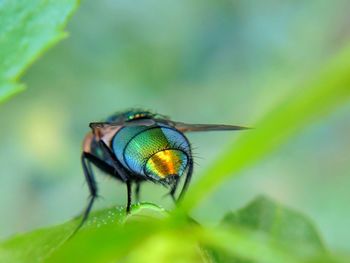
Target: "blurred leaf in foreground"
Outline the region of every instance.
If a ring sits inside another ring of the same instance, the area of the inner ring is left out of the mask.
[[[51,0],[47,1],[35,0],[28,1],[12,0],[0,1],[0,95],[0,102],[19,92],[24,88],[23,84],[17,83],[18,78],[25,68],[35,60],[43,51],[64,38],[66,34],[63,30],[66,24],[67,19],[72,13],[77,6],[78,0]]]
[[[74,228],[74,224],[71,222],[60,225],[44,229],[37,230],[26,234],[16,236],[0,244],[0,262],[6,262],[10,263],[15,262],[42,262],[44,259],[65,242],[72,232]]]
[[[285,143],[294,135],[302,130],[318,119],[333,111],[341,105],[349,101],[350,95],[350,45],[338,54],[317,74],[311,80],[300,87],[294,89],[295,93],[289,96],[271,111],[267,113],[263,119],[254,125],[255,129],[242,133],[238,140],[229,150],[219,157],[217,161],[207,169],[202,177],[193,185],[183,201],[182,206],[187,210],[194,208],[216,188],[226,180],[237,174],[243,169],[252,165],[256,162],[262,159],[273,150]]]
[[[225,217],[223,225],[215,228],[201,226],[186,218],[178,217],[178,214],[170,214],[156,205],[145,203],[133,206],[132,213],[127,217],[122,207],[94,212],[87,223],[76,235],[68,239],[78,223],[77,219],[55,227],[40,230],[12,238],[0,244],[0,262],[127,262],[137,263],[160,262],[177,263],[184,262],[188,263],[201,262],[205,263],[222,262],[267,262],[272,263],[331,262],[317,232],[310,222],[301,215],[283,207],[265,198],[259,198],[243,209],[229,214]],[[212,259],[206,248],[210,248],[214,251]]]
[[[293,257],[299,261],[306,262],[312,262],[316,260],[319,262],[330,262],[329,256],[325,248],[317,231],[311,222],[304,216],[292,210],[282,206],[265,197],[258,197],[244,208],[234,212],[228,213],[222,221],[224,227],[235,229],[238,227],[255,233],[252,235],[260,235],[261,238],[265,236],[272,247],[276,247],[286,252],[286,258],[281,258],[282,261],[285,262]],[[251,260],[247,261],[221,254],[215,254],[219,262],[260,262],[260,260]],[[267,242],[267,240],[261,239],[260,242]],[[275,261],[278,259],[273,255]],[[254,259],[254,257],[249,258]]]
[[[107,226],[114,228],[119,229],[122,222],[126,220],[124,207],[108,209],[92,213],[89,219],[81,230],[75,236],[70,239],[71,235],[77,226],[80,219],[74,219],[66,223],[60,225],[42,229],[20,235],[15,236],[10,239],[5,241],[0,244],[0,262],[39,262],[46,261],[49,256],[57,250],[64,246],[61,254],[68,250],[73,246],[73,251],[68,255],[68,259],[74,262],[80,262],[79,258],[74,261],[74,256],[78,253],[81,259],[92,259],[99,255],[98,237],[100,232],[103,234],[103,229]],[[165,211],[154,205],[145,203],[133,206],[132,217],[149,217],[155,213],[159,216]],[[81,251],[84,246],[84,242],[91,242],[92,247],[88,250]],[[84,241],[78,244],[77,250],[74,250],[76,242],[80,240]],[[125,242],[121,235],[116,237],[121,242]],[[129,237],[134,238],[131,232]],[[112,241],[110,245],[116,245]],[[91,235],[91,238],[84,237]],[[85,254],[80,256],[80,252]],[[88,261],[92,263],[97,261]],[[123,248],[123,245],[118,248]],[[68,261],[60,261],[63,262],[70,262]]]
[[[133,209],[130,215],[123,219],[124,224],[102,224],[96,227],[96,223],[93,227],[88,226],[54,252],[50,256],[45,262],[100,262],[151,263],[155,262],[180,263],[194,263],[198,262],[211,263],[206,257],[206,254],[201,249],[197,241],[193,236],[191,231],[192,225],[188,228],[188,220],[179,218],[171,218],[167,212],[157,206],[149,204],[142,204],[138,210]]]

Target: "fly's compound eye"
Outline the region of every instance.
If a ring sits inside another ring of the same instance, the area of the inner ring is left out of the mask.
[[[143,126],[126,126],[119,131],[115,136],[113,140],[112,146],[118,160],[130,171],[143,176],[147,176],[157,180],[166,179],[171,176],[181,176],[184,172],[188,164],[191,152],[189,143],[182,133],[170,127],[164,126],[155,126],[151,127]]]

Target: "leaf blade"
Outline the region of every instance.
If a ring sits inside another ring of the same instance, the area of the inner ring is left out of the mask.
[[[72,238],[72,235],[79,223],[79,219],[75,219],[59,225],[41,229],[15,236],[0,243],[0,262],[29,262],[66,262],[75,257],[78,261],[84,257],[80,255],[80,249],[84,244],[94,246],[97,239],[108,244],[110,239],[111,245],[117,244],[124,241],[119,237],[129,238],[129,243],[133,243],[138,238],[134,238],[140,228],[132,227],[126,228],[122,227],[125,221],[135,220],[139,217],[154,217],[155,212],[159,215],[166,213],[164,209],[150,203],[143,203],[133,206],[131,215],[126,216],[125,211],[125,207],[119,207],[98,211],[91,214],[88,220],[80,230]],[[96,249],[92,252],[85,255],[86,262],[91,262],[100,256],[104,256],[104,252],[109,252],[114,251],[113,247],[105,246],[100,249]],[[120,236],[114,236],[110,233],[120,234]],[[149,228],[147,234],[152,230]]]
[[[311,80],[301,88],[296,89],[294,95],[289,96],[272,110],[265,115],[255,126],[255,128],[242,134],[237,141],[210,166],[193,186],[182,202],[181,206],[187,211],[192,209],[196,206],[221,184],[233,176],[237,176],[240,171],[260,160],[268,154],[285,143],[293,136],[317,120],[333,111],[339,106],[348,102],[350,95],[350,59],[350,45],[340,52]]]
[[[0,103],[23,90],[24,86],[16,83],[24,70],[46,50],[53,45],[67,36],[63,29],[72,13],[78,7],[78,0],[66,0],[60,1],[56,0],[44,1],[37,0],[29,1],[18,1],[6,0],[1,2],[0,9],[1,22],[0,29]]]

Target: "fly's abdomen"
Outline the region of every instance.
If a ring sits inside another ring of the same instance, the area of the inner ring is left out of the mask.
[[[188,156],[182,151],[174,149],[170,149],[168,150],[163,150],[156,153],[151,156],[147,161],[145,165],[145,170],[146,174],[152,177],[157,177],[163,179],[169,176],[173,175],[177,175],[181,176],[185,169],[187,165],[188,161]]]
[[[163,126],[127,126],[121,129],[115,136],[112,144],[113,150],[118,160],[130,171],[142,176],[148,176],[158,180],[166,178],[173,175],[181,176],[185,170],[189,161],[189,157],[191,153],[190,146],[184,135],[180,132],[170,127],[161,125]]]

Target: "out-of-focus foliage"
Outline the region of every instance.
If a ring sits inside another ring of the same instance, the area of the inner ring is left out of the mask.
[[[69,247],[72,246],[72,240],[81,235],[80,233],[72,238],[72,234],[78,225],[79,220],[72,220],[72,221],[56,226],[50,228],[38,230],[27,234],[17,236],[2,243],[0,250],[0,262],[40,262],[48,259],[53,253],[64,245]],[[121,207],[100,211],[93,214],[85,225],[83,230],[81,230],[83,237],[87,233],[93,234],[99,232],[101,228],[108,226],[113,229],[117,227],[119,233],[114,237],[115,242],[109,245],[111,248],[117,245],[115,241],[126,245],[127,239],[134,239],[136,233],[133,234],[127,230],[122,230],[120,226],[126,219],[124,209]],[[68,258],[63,262],[76,262],[84,259],[85,262],[98,262],[98,258],[106,247],[100,245],[102,240],[94,239],[89,239],[85,240],[92,243],[89,249],[80,245],[80,248],[75,246],[69,254],[70,258]],[[158,215],[163,213],[162,209],[150,204],[145,204],[134,206],[132,210],[133,218],[137,218],[141,211],[143,216],[150,216],[149,212],[156,211]],[[144,232],[150,233],[151,229],[144,229],[148,231],[141,231],[140,234]],[[122,250],[121,245],[118,245],[119,248],[121,254]],[[102,241],[107,243],[108,239]],[[94,253],[88,253],[89,251]]]
[[[117,261],[139,263],[158,262],[182,262],[186,263],[197,262],[284,262],[289,263],[312,262],[331,262],[330,256],[326,252],[317,233],[310,222],[302,216],[279,205],[265,198],[259,198],[241,210],[227,215],[224,220],[224,227],[209,228],[177,215],[168,214],[162,209],[152,204],[141,204],[134,206],[130,215],[125,218],[124,207],[109,209],[94,213],[85,226],[74,237],[70,236],[78,222],[74,220],[61,225],[46,229],[35,231],[9,240],[0,245],[0,259],[6,262],[75,262],[79,261],[90,262],[113,262]]]
[[[328,257],[326,250],[317,231],[311,223],[302,215],[273,202],[265,197],[259,197],[247,206],[235,212],[228,213],[223,220],[222,224],[229,227],[232,226],[240,226],[255,232],[256,233],[263,233],[271,239],[273,243],[278,244],[279,247],[290,251],[289,255],[298,255],[307,258],[317,258],[326,262]],[[230,258],[226,258],[218,254],[219,262],[235,262],[232,257]],[[285,262],[282,258],[280,262]]]
[[[18,78],[25,68],[31,63],[46,49],[65,37],[67,34],[63,31],[67,18],[77,6],[77,0],[55,0],[45,1],[35,0],[26,2],[18,0],[5,0],[0,2],[0,98],[0,102],[23,89],[23,84],[17,83]]]
[[[225,153],[209,168],[196,185],[192,187],[191,194],[184,204],[187,209],[207,195],[213,189],[227,178],[230,178],[235,173],[248,166],[253,162],[260,160],[273,149],[280,146],[292,137],[295,133],[299,133],[314,121],[332,111],[344,103],[348,102],[350,97],[350,45],[338,55],[315,76],[313,76],[311,83],[300,84],[300,87],[296,87],[291,95],[284,99],[262,118],[262,120],[256,123],[256,129],[244,135]]]

